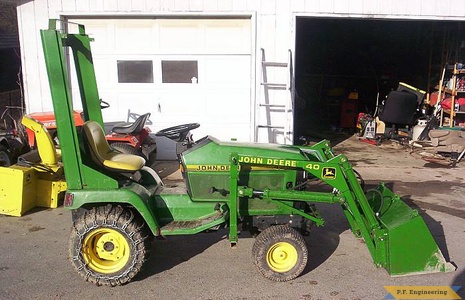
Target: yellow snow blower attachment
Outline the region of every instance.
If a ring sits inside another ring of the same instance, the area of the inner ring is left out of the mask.
[[[59,161],[59,157],[49,134],[42,124],[31,118],[24,116],[22,120],[22,124],[33,132],[34,132],[37,143],[37,149],[28,152],[20,156],[17,163],[8,167],[0,167],[0,189],[2,192],[0,195],[0,214],[4,214],[14,216],[21,216],[27,211],[36,206],[52,208],[56,208],[66,189],[66,184],[63,173],[63,166]]]

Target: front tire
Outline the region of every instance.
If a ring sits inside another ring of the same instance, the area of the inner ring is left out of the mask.
[[[302,273],[306,266],[308,258],[308,250],[304,239],[296,230],[286,225],[278,225],[267,228],[258,235],[253,246],[252,252],[253,260],[256,265],[263,276],[271,280],[280,282],[292,280]]]
[[[93,208],[78,215],[75,219],[69,242],[70,259],[78,273],[88,281],[98,285],[117,286],[130,282],[142,268],[148,258],[151,244],[151,236],[145,222],[131,210],[120,206],[107,205]]]

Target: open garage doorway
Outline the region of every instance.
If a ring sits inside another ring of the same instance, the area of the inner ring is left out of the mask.
[[[296,93],[295,100],[295,143],[299,143],[299,138],[305,136],[317,139],[326,138],[325,134],[337,131],[354,132],[358,113],[361,112],[373,114],[377,107],[391,90],[397,89],[400,81],[431,93],[438,83],[445,63],[463,62],[465,57],[465,23],[461,21],[411,20],[296,17],[295,80]],[[346,100],[356,97],[355,106],[347,106]]]

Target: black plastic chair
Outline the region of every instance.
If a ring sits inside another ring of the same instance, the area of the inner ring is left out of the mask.
[[[416,117],[418,105],[418,98],[415,94],[403,91],[391,91],[388,95],[384,102],[384,105],[379,115],[379,119],[384,122],[396,125],[405,125],[410,126],[414,125]]]

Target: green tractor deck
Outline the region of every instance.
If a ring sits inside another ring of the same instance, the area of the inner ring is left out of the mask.
[[[252,250],[254,262],[265,277],[277,281],[292,280],[303,271],[309,257],[303,236],[313,225],[324,226],[324,220],[314,205],[320,203],[340,204],[355,236],[364,240],[376,266],[385,268],[392,276],[431,272],[447,272],[455,269],[450,263],[446,262],[421,216],[381,183],[377,188],[364,192],[346,156],[334,154],[326,140],[311,146],[299,146],[222,142],[208,136],[196,142],[188,142],[187,149],[179,154],[184,183],[176,186],[164,185],[154,170],[145,166],[142,158],[119,153],[107,145],[102,132],[103,123],[88,36],[81,25],[77,34],[64,33],[58,30],[56,20],[50,20],[50,29],[41,31],[44,50],[68,190],[63,204],[72,211],[73,227],[70,237],[70,258],[78,273],[90,282],[112,286],[127,283],[138,273],[148,259],[153,237],[194,234],[226,225],[229,230],[229,243],[234,246],[238,241],[238,227],[259,232]],[[70,95],[64,47],[69,47],[74,58],[85,122],[82,128],[76,128],[72,115],[73,109]],[[319,180],[331,188],[329,192],[315,191],[307,183],[312,180]],[[173,131],[178,136],[186,137],[186,127],[180,126]]]

